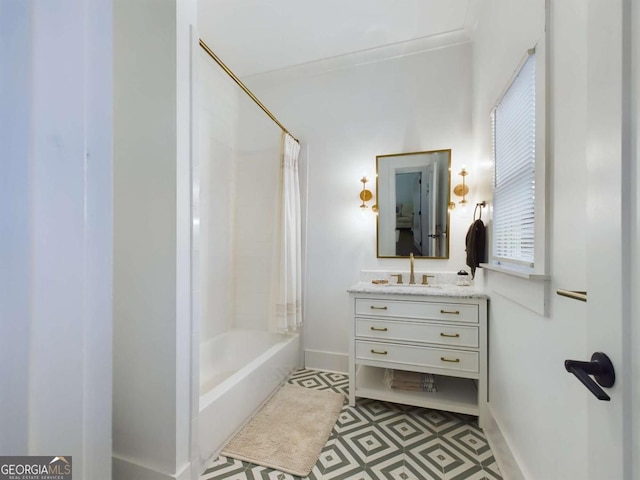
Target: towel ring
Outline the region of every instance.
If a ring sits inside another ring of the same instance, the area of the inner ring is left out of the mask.
[[[481,221],[482,217],[482,210],[485,206],[486,208],[486,201],[482,201],[482,202],[476,204],[474,211],[473,219],[474,223],[476,220],[476,216],[478,209],[479,207],[480,209],[479,218]]]

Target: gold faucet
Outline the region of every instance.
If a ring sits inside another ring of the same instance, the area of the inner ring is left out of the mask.
[[[415,284],[414,265],[414,257],[413,253],[410,253],[410,275],[409,284],[411,285]]]
[[[428,286],[428,278],[432,278],[436,276],[433,275],[423,274],[422,277],[422,283],[420,284]]]

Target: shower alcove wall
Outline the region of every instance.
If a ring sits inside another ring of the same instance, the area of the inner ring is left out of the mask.
[[[198,55],[196,117],[198,136],[198,151],[193,164],[193,312],[199,340],[199,382],[198,441],[201,470],[212,456],[218,454],[226,442],[300,362],[299,336],[274,334],[268,331],[269,318],[273,308],[273,281],[279,189],[282,131],[204,50],[200,49]]]

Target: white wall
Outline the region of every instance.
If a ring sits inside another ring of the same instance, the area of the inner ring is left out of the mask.
[[[201,325],[201,342],[206,341],[230,328],[266,330],[273,305],[272,278],[274,271],[275,228],[278,209],[281,148],[281,130],[264,113],[203,50],[199,55],[200,163],[201,180],[200,207],[202,214],[200,227],[201,239],[198,253],[200,260],[202,286],[199,293],[202,304]]]
[[[640,225],[640,195],[638,187],[640,183],[640,157],[640,40],[640,5],[635,1],[632,8],[632,42],[633,47],[632,58],[633,66],[631,80],[633,101],[632,106],[633,110],[632,117],[632,147],[631,151],[633,168],[635,168],[635,177],[631,182],[636,186],[633,190],[635,197],[635,204],[631,206],[632,218],[632,237],[635,241],[631,248],[632,261],[631,268],[631,292],[637,292],[640,287],[640,233],[637,229]],[[634,348],[631,354],[632,368],[631,372],[633,389],[632,398],[640,398],[640,352],[638,348]],[[636,409],[633,413],[633,440],[632,444],[636,450],[640,444],[640,415]],[[631,345],[640,345],[640,323],[632,320],[632,329]],[[637,295],[631,301],[631,319],[640,319],[640,300]],[[640,478],[640,455],[633,455],[633,475]]]
[[[190,461],[196,458],[190,435],[197,421],[196,379],[192,373],[192,345],[195,341],[190,308],[191,250],[191,89],[190,58],[192,43],[189,24],[195,24],[196,1],[139,0],[134,2],[116,1],[114,9],[114,304],[113,478],[121,479],[191,478]]]
[[[0,67],[3,72],[1,83],[3,166],[0,209],[2,281],[0,362],[2,370],[2,403],[0,407],[0,449],[4,455],[72,455],[74,479],[111,479],[111,325],[112,195],[111,191],[112,85],[112,4],[108,1],[63,0],[54,4],[43,2],[3,2],[0,8],[0,42],[3,46]]]
[[[5,455],[18,455],[28,452],[28,427],[29,417],[28,402],[24,401],[29,397],[29,348],[31,247],[29,242],[31,226],[30,218],[30,171],[29,164],[31,92],[30,78],[31,60],[31,31],[30,20],[31,8],[28,2],[3,3],[0,9],[0,67],[3,72],[12,71],[12,75],[0,75],[0,144],[3,150],[2,169],[0,182],[0,319],[0,389],[7,394],[0,395],[0,450]]]
[[[413,176],[415,174],[404,174],[398,175],[398,173],[395,177],[396,181],[396,203],[401,204],[412,205],[413,200],[412,196],[413,190],[413,185],[414,181]]]
[[[498,287],[509,281],[515,296],[532,299],[538,288],[525,280],[511,279],[499,273],[484,272],[490,295],[490,408],[526,479],[550,479],[586,478],[587,429],[586,406],[589,399],[581,385],[564,370],[563,361],[568,358],[583,359],[586,349],[586,305],[554,295],[548,297],[549,316],[539,315],[499,293]],[[547,219],[550,235],[549,249],[551,270],[550,293],[559,288],[586,290],[586,244],[580,233],[586,225],[585,186],[586,96],[586,7],[582,1],[552,2],[548,67],[550,75],[549,106],[548,166],[550,171],[550,215]],[[484,4],[474,36],[474,133],[480,159],[490,159],[489,115],[491,108],[528,49],[534,46],[544,33],[544,2],[539,0],[491,0]],[[486,185],[490,189],[490,163],[481,161]]]
[[[640,184],[640,170],[638,166],[640,162],[640,20],[640,7],[637,2],[633,6],[632,11],[633,67],[631,81],[631,85],[635,85],[632,107],[633,111],[632,122],[635,140],[632,141],[632,164],[635,169],[635,178],[633,191],[635,196],[635,205],[631,208],[632,213],[631,220],[632,250],[631,279],[632,277],[631,292],[638,292],[640,288],[640,196],[638,188]],[[632,351],[632,375],[633,389],[632,398],[636,399],[640,398],[640,351],[635,347]],[[632,300],[631,318],[636,320],[632,322],[632,332],[631,345],[640,345],[640,324],[637,320],[640,316],[640,300],[637,295]],[[640,444],[640,415],[636,409],[633,413],[633,440],[632,444],[636,450]],[[640,478],[640,455],[633,455],[633,475]]]
[[[238,135],[236,147],[237,159],[235,175],[236,193],[234,215],[235,240],[234,244],[235,316],[235,326],[239,328],[264,330],[268,328],[270,316],[274,314],[275,308],[274,304],[273,279],[276,269],[274,251],[276,247],[279,204],[279,188],[281,176],[282,134],[281,129],[242,91],[240,97],[237,129]]]
[[[194,269],[198,269],[199,285],[194,285],[194,298],[199,299],[201,307],[200,311],[194,311],[194,315],[200,319],[200,340],[205,342],[232,327],[235,314],[234,308],[235,284],[233,256],[234,242],[233,213],[235,209],[236,186],[235,173],[237,132],[239,109],[239,89],[232,79],[199,47],[198,98],[199,119],[198,130],[199,146],[198,165],[194,165],[194,176],[199,176],[200,239],[194,237]]]
[[[308,189],[302,193],[308,195],[307,286],[306,291],[304,339],[308,366],[347,371],[347,330],[351,314],[346,289],[358,280],[360,269],[408,270],[408,260],[377,259],[375,216],[360,218],[359,205],[360,177],[375,178],[375,156],[383,154],[452,148],[452,169],[455,173],[466,163],[472,174],[467,178],[473,190],[475,166],[471,146],[471,47],[466,44],[405,57],[312,75],[304,74],[294,69],[246,79],[247,85],[292,132],[308,149]],[[464,236],[472,215],[460,217],[453,213],[450,260],[417,260],[418,270],[456,271],[464,266]],[[477,198],[472,192],[471,202]]]

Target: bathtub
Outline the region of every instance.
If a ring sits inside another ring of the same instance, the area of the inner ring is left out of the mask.
[[[217,456],[226,443],[274,391],[292,370],[300,365],[300,347],[298,334],[283,335],[251,330],[230,330],[202,344],[200,348],[200,397],[198,427],[199,432],[200,472],[204,469],[213,456]]]

